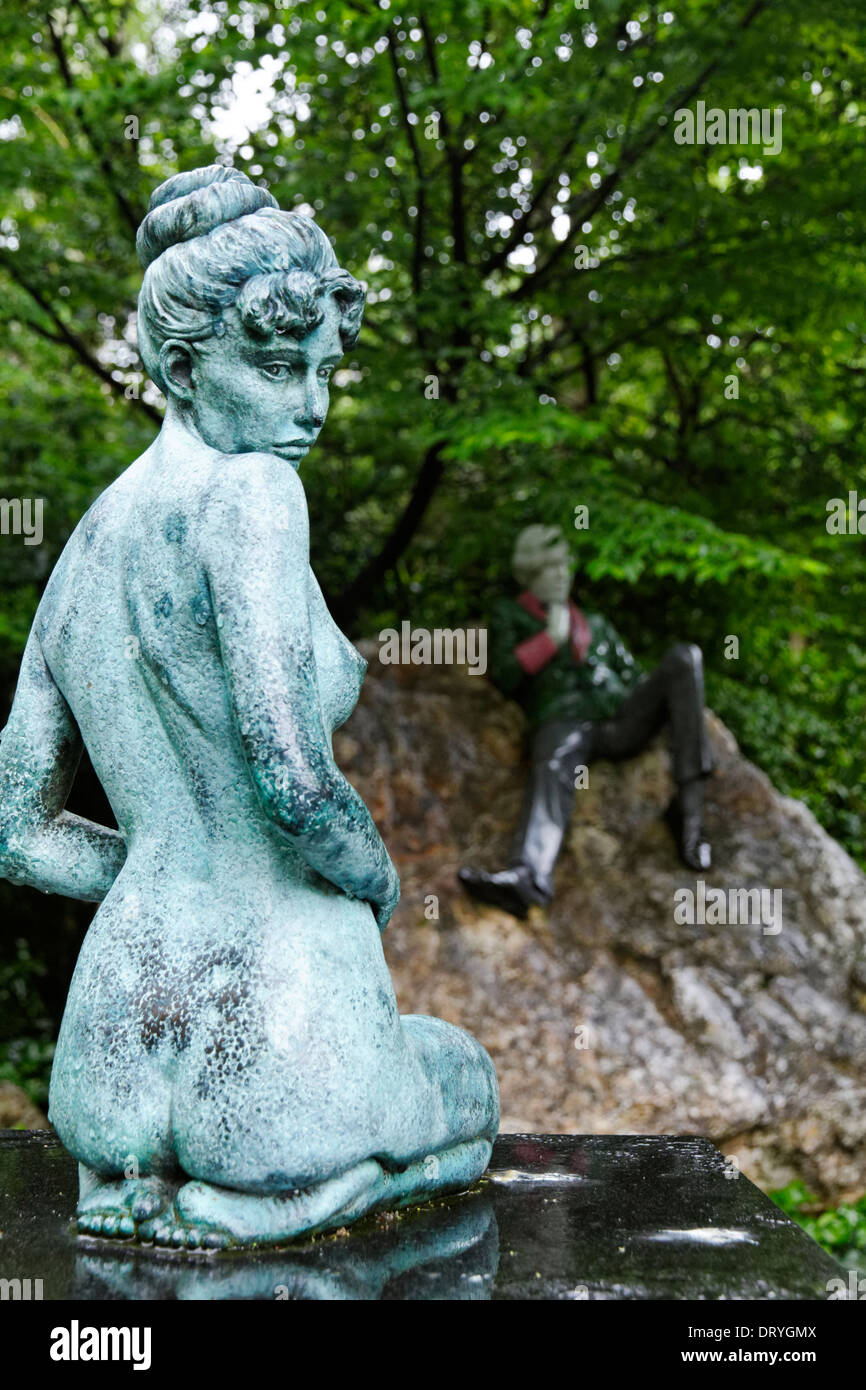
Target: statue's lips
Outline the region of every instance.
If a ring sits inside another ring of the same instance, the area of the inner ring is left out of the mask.
[[[312,446],[313,441],[298,440],[284,443],[277,443],[272,446],[272,452],[290,461],[299,463],[301,459]]]

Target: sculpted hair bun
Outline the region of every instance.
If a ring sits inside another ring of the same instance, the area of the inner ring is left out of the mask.
[[[148,212],[137,232],[136,247],[139,258],[145,270],[168,247],[204,235],[223,224],[266,207],[277,208],[278,204],[270,193],[254,184],[243,172],[220,165],[212,165],[172,176],[151,194]]]
[[[274,197],[238,171],[218,164],[174,175],[155,189],[137,237],[138,254],[145,268],[138,304],[137,329],[139,350],[147,373],[166,396],[172,393],[160,363],[163,346],[170,340],[201,343],[226,331],[226,314],[231,311],[249,334],[263,339],[277,333],[303,338],[321,323],[329,297],[339,310],[339,336],[345,352],[357,341],[364,304],[364,287],[339,265],[332,243],[315,220],[293,210],[281,210]]]

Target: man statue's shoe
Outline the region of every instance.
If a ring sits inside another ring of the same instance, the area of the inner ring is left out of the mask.
[[[665,813],[665,818],[676,840],[681,860],[686,866],[697,871],[708,871],[711,866],[711,848],[705,837],[699,813],[684,813],[680,797],[676,795],[670,803]]]
[[[459,870],[458,876],[466,891],[477,900],[500,908],[522,920],[527,917],[529,906],[536,904],[547,905],[553,895],[538,888],[529,868],[523,864],[497,872],[489,873],[478,869],[464,868]]]

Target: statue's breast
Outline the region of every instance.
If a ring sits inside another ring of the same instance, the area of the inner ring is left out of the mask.
[[[311,592],[310,611],[314,652],[321,703],[327,728],[332,731],[344,723],[353,711],[358,699],[367,665],[366,661],[339,628],[329,613],[314,576],[311,571]]]

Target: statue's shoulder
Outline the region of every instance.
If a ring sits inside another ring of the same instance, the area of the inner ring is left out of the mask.
[[[105,530],[114,530],[119,511],[126,507],[132,489],[130,475],[132,469],[128,468],[104,489],[94,500],[80,518],[70,535],[55,566],[55,572],[62,572],[65,565],[80,548],[89,549]]]
[[[489,606],[490,615],[509,617],[513,619],[521,615],[530,616],[513,595],[499,594],[493,598]]]
[[[297,471],[283,460],[265,451],[234,454],[215,454],[202,487],[200,516],[205,534],[228,547],[258,543],[272,536],[276,541],[281,535],[284,544],[309,550],[309,526],[305,493]]]
[[[503,594],[494,599],[490,606],[488,615],[491,626],[507,634],[513,632],[522,635],[536,631],[540,625],[540,620],[532,615],[515,597]]]
[[[69,536],[54,565],[43,591],[34,620],[34,630],[42,643],[47,643],[49,631],[58,613],[66,612],[69,602],[69,594],[76,589],[80,581],[81,567],[95,562],[104,565],[105,545],[111,546],[119,531],[119,521],[127,506],[131,490],[128,468],[99,494],[83,514]]]
[[[214,451],[209,472],[208,489],[216,499],[248,496],[252,494],[270,495],[275,499],[292,497],[305,500],[303,485],[296,470],[289,464],[275,455],[265,452],[253,452],[230,454],[221,454]]]
[[[581,611],[590,628],[591,638],[593,647],[599,644],[606,643],[613,646],[619,638],[615,627],[607,616],[592,608],[586,608],[581,605]]]

